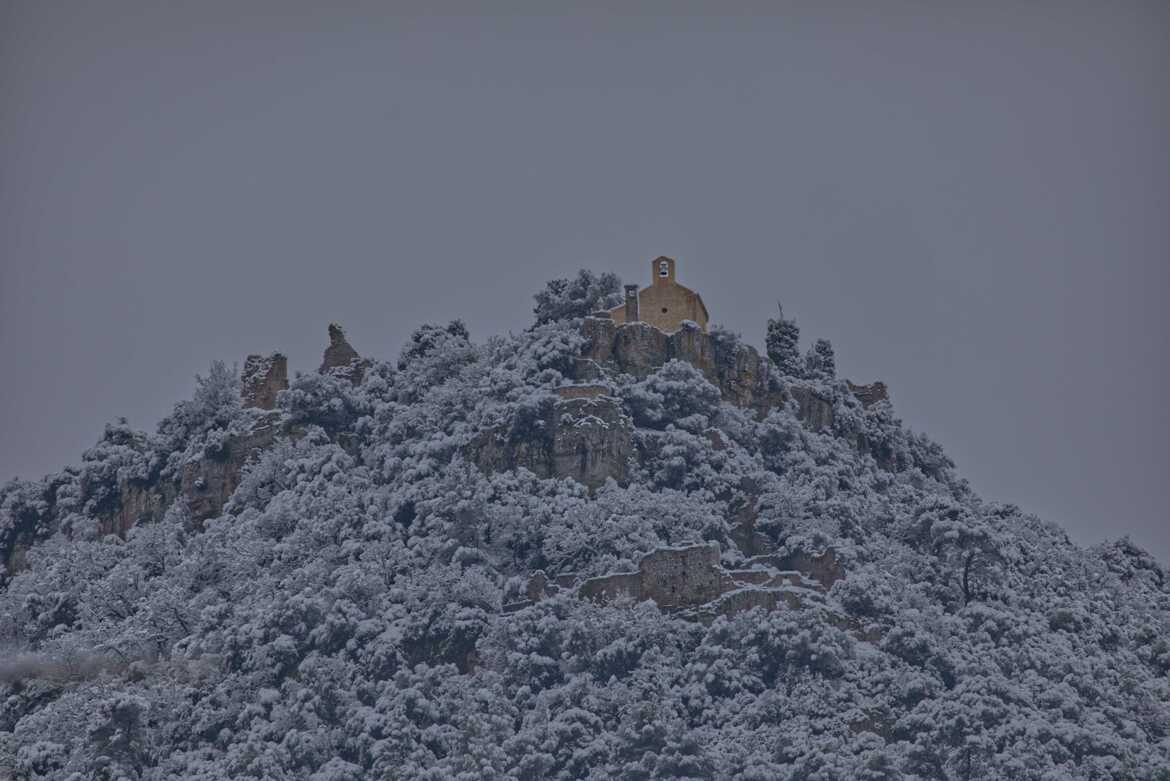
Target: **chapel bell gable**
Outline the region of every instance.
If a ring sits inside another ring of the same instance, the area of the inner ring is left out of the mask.
[[[650,262],[650,285],[635,292],[636,286],[627,284],[625,303],[608,311],[617,324],[644,322],[668,333],[681,329],[685,320],[693,322],[705,332],[708,321],[708,313],[699,294],[676,282],[676,259],[660,256]]]

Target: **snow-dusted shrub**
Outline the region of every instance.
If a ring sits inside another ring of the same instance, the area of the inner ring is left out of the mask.
[[[230,368],[222,361],[213,361],[206,376],[196,375],[196,388],[192,399],[178,403],[171,414],[159,423],[159,434],[170,448],[181,448],[189,438],[215,428],[228,428],[241,412],[241,403],[239,377],[235,368]]]
[[[977,497],[937,445],[905,428],[887,401],[865,407],[829,378],[807,381],[834,404],[833,430],[810,432],[790,404],[764,417],[727,405],[691,366],[670,365],[643,381],[606,376],[632,412],[634,453],[627,486],[611,482],[592,492],[570,479],[542,479],[523,469],[488,473],[472,462],[472,442],[508,435],[516,446],[544,447],[556,387],[573,378],[582,338],[574,318],[599,305],[617,282],[550,285],[536,327],[475,344],[461,326],[424,326],[404,348],[402,371],[372,361],[361,384],[315,376],[299,378],[275,413],[239,409],[235,377],[220,364],[151,436],[113,425],[76,470],[0,488],[0,546],[22,540],[0,598],[0,777],[169,779],[584,778],[905,779],[1165,778],[1170,762],[1170,590],[1161,564],[1125,540],[1084,551],[1053,524]],[[840,575],[828,593],[801,592],[802,609],[755,610],[707,623],[655,607],[582,602],[568,584],[573,578],[633,571],[646,552],[704,541],[718,542],[725,567],[747,566],[748,547],[772,545],[780,558],[833,554]],[[126,483],[165,484],[187,460],[214,457],[261,421],[283,433],[247,466],[223,516],[195,524],[180,500],[156,521],[99,538],[100,516]],[[739,337],[714,328],[717,361],[743,359]],[[535,569],[548,576],[542,600],[523,604]],[[788,382],[768,364],[773,391]]]
[[[804,376],[812,380],[831,381],[836,378],[836,363],[834,351],[830,341],[826,339],[818,339],[809,349],[804,358]]]
[[[707,428],[720,409],[721,399],[720,391],[706,379],[704,375],[689,363],[672,359],[644,380],[633,384],[623,391],[623,397],[639,426],[662,429],[669,423],[694,433],[700,432]]]
[[[360,417],[369,414],[370,409],[363,394],[349,379],[332,374],[307,373],[298,375],[290,384],[289,388],[280,395],[280,408],[286,412],[290,421],[297,424],[320,426],[327,431],[333,433],[351,429]]]
[[[584,317],[593,312],[617,306],[621,301],[621,281],[617,275],[608,272],[597,274],[582,268],[574,278],[560,278],[549,281],[544,288],[534,295],[536,303],[533,310],[536,325],[562,320],[570,320]]]

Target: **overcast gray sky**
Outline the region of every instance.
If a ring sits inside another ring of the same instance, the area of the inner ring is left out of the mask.
[[[1082,543],[1126,534],[1170,561],[1170,423],[1167,415],[1170,243],[1170,2],[903,2],[626,5],[552,14],[496,2],[490,15],[435,4],[264,2],[27,2],[0,4],[0,478],[36,476],[76,461],[114,416],[150,429],[212,361],[281,348],[296,370],[316,369],[331,319],[346,325],[355,348],[371,356],[392,357],[417,323],[463,317],[479,338],[530,323],[531,294],[546,280],[585,266],[643,283],[655,254],[678,257],[680,281],[702,292],[712,316],[759,345],[778,298],[809,338],[831,338],[842,373],[858,381],[883,379],[903,419],[942,443],[977,490],[1061,523]]]

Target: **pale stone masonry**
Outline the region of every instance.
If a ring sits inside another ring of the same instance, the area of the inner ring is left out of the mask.
[[[676,260],[661,256],[651,261],[651,284],[632,295],[632,290],[637,286],[626,285],[626,300],[619,306],[608,311],[617,324],[638,321],[647,323],[666,333],[670,333],[681,329],[684,321],[693,321],[705,332],[709,318],[700,294],[676,282]]]

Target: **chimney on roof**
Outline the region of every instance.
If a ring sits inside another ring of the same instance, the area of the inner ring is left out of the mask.
[[[625,290],[625,322],[630,323],[639,321],[639,311],[638,288],[637,284],[628,284],[624,286]]]

